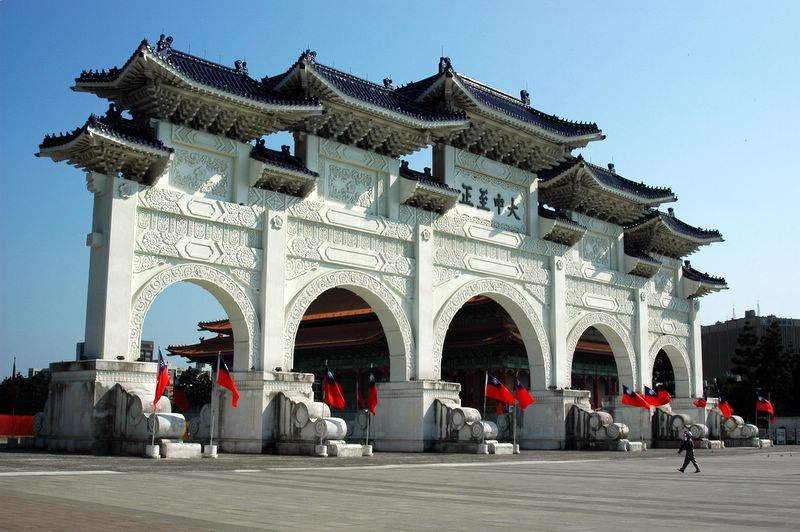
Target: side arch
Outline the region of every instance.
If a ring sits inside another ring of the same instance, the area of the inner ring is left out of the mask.
[[[259,347],[259,326],[256,310],[247,294],[232,277],[213,267],[200,264],[184,264],[166,268],[155,274],[137,291],[132,307],[131,321],[129,331],[129,348],[128,359],[133,360],[138,356],[144,319],[152,303],[159,294],[172,284],[182,281],[191,282],[204,288],[217,299],[227,314],[232,326],[234,339],[234,371],[245,371],[255,366]]]
[[[650,348],[648,364],[649,362],[648,372],[652,374],[655,359],[660,351],[664,350],[669,359],[672,366],[675,379],[675,392],[677,397],[691,397],[691,392],[690,388],[692,369],[685,342],[682,343],[677,337],[670,335],[664,335],[656,339]]]
[[[568,382],[571,382],[572,366],[575,350],[579,339],[585,330],[593,326],[602,333],[612,349],[617,367],[618,379],[620,383],[631,382],[631,386],[636,390],[640,385],[637,378],[637,366],[635,352],[629,333],[620,322],[607,314],[596,312],[592,312],[581,317],[572,328],[567,338],[567,351],[568,355],[567,364],[569,375]]]
[[[480,295],[488,296],[502,306],[512,319],[522,335],[532,376],[531,387],[538,390],[547,388],[551,378],[551,353],[546,331],[534,308],[518,289],[506,282],[494,279],[482,279],[468,282],[454,293],[439,311],[434,332],[433,356],[434,374],[441,379],[441,364],[444,340],[448,329],[456,313],[471,298]]]
[[[416,365],[414,357],[415,353],[412,328],[400,304],[386,287],[376,278],[361,272],[349,270],[342,270],[323,274],[311,281],[300,291],[291,304],[286,321],[286,329],[284,335],[284,365],[288,368],[293,367],[294,348],[296,336],[303,316],[311,303],[324,292],[332,288],[344,288],[351,291],[366,301],[375,312],[383,328],[387,341],[390,357],[390,381],[405,381],[415,374]]]

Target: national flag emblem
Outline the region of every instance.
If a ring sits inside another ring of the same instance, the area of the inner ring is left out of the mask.
[[[515,394],[516,398],[520,405],[520,407],[523,411],[529,406],[536,401],[528,391],[521,383],[518,378],[515,378]]]
[[[487,374],[487,380],[485,394],[487,398],[492,398],[498,401],[511,404],[515,402],[514,396],[511,393],[497,378],[490,374]]]
[[[757,411],[761,411],[766,412],[770,415],[770,421],[773,422],[775,421],[775,413],[774,408],[771,401],[759,395],[757,397],[757,403],[756,405]]]
[[[647,386],[644,386],[644,394],[642,394],[646,402],[651,406],[660,406],[660,404],[657,392]]]
[[[722,397],[720,397],[719,402],[719,409],[722,414],[726,419],[731,417],[733,415],[734,411],[731,405]]]
[[[375,379],[374,374],[370,373],[369,379],[368,402],[368,410],[372,415],[376,415],[376,410],[378,403],[378,395],[377,384]]]
[[[168,367],[163,357],[160,347],[159,348],[159,353],[158,370],[155,397],[153,403],[154,409],[168,386],[169,386],[170,382]]]
[[[707,403],[707,396],[705,393],[702,398],[699,398],[693,403],[695,407],[701,408],[705,408]]]
[[[235,409],[238,406],[238,402],[240,395],[228,368],[224,360],[220,359],[220,366],[218,370],[217,383],[221,386],[232,392],[232,405]]]
[[[326,368],[326,374],[323,382],[324,402],[334,408],[343,409],[345,406],[345,401],[341,389],[332,372]]]
[[[640,393],[634,391],[627,387],[628,386],[623,385],[623,391],[622,402],[626,405],[639,407],[650,410],[649,409],[651,405],[647,401]]]

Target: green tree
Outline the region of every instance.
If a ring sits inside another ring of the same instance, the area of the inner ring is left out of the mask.
[[[193,408],[199,408],[211,401],[211,380],[210,373],[201,371],[196,368],[189,367],[181,373],[179,381],[186,393],[190,403]]]
[[[18,373],[13,377],[7,377],[0,385],[0,414],[12,414],[12,409],[16,415],[32,415],[44,410],[44,406],[47,399],[51,376],[49,370],[44,370],[29,378],[24,377]]]

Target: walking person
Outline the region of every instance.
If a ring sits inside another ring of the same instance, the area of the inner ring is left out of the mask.
[[[692,438],[692,433],[688,431],[685,431],[683,441],[677,453],[681,455],[681,452],[686,451],[684,462],[682,466],[677,470],[683,473],[690,462],[695,466],[695,473],[699,473],[700,469],[694,457],[694,446]]]

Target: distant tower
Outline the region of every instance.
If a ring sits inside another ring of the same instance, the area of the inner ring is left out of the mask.
[[[735,319],[735,305],[733,305],[732,308],[732,319]]]
[[[757,316],[761,316],[760,307],[760,301],[757,300]]]

